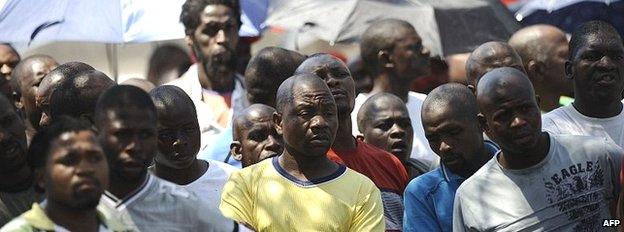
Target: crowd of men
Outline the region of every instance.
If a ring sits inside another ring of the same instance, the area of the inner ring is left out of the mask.
[[[172,58],[149,61],[169,68],[150,70],[149,80],[134,79],[118,84],[102,72],[82,62],[57,63],[50,55],[35,55],[22,59],[9,44],[0,44],[0,231],[605,231],[603,220],[622,218],[621,162],[624,143],[624,43],[615,28],[601,21],[585,22],[572,33],[570,40],[556,27],[544,25],[524,27],[507,41],[490,41],[476,48],[466,60],[466,82],[442,84],[427,94],[410,91],[411,82],[430,74],[430,55],[413,25],[397,18],[374,21],[361,37],[361,65],[371,79],[369,91],[355,90],[358,86],[348,65],[337,57],[324,53],[308,55],[277,47],[265,47],[251,58],[242,73],[239,52],[240,4],[234,0],[186,0],[180,17],[195,64],[172,48]]]

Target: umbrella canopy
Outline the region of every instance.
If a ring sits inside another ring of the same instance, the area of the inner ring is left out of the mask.
[[[423,44],[430,48],[433,55],[445,55],[468,52],[482,43],[493,40],[506,40],[520,27],[511,14],[499,1],[473,0],[456,1],[450,0],[438,0],[434,1],[412,0],[301,0],[297,1],[279,0],[272,0],[269,5],[269,15],[264,25],[298,31],[300,36],[313,36],[334,43],[358,41],[361,34],[373,21],[385,18],[396,18],[406,20],[414,26],[423,39]]]
[[[523,25],[544,24],[548,24],[556,26],[569,33],[571,33],[578,25],[591,20],[601,20],[612,24],[618,31],[623,38],[624,36],[624,1],[620,0],[533,0],[526,1],[516,13],[515,16]]]
[[[112,43],[143,42],[177,39],[184,38],[184,27],[179,21],[181,7],[185,0],[167,0],[163,1],[141,0],[42,0],[7,0],[2,7],[0,14],[0,31],[5,32],[0,35],[0,41],[4,42],[59,41],[82,41]],[[245,36],[258,36],[260,32],[260,26],[266,17],[266,13],[268,6],[268,0],[255,0],[251,1],[242,1],[242,14],[241,19],[243,23],[238,35]]]

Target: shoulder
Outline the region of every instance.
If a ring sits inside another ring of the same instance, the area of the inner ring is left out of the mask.
[[[34,231],[34,229],[32,225],[27,222],[22,216],[15,218],[0,228],[0,232],[13,232],[30,231]]]
[[[216,168],[214,169],[222,171],[224,172],[228,175],[235,171],[239,170],[240,169],[229,164],[223,162],[210,159],[207,159],[209,160],[205,160],[209,163],[209,169],[212,168]]]
[[[441,174],[440,167],[417,177],[410,181],[406,188],[405,192],[410,193],[416,195],[421,195],[430,191],[430,189],[435,188],[440,182],[444,181],[444,177]]]
[[[347,167],[345,172],[343,176],[338,178],[338,182],[339,181],[352,186],[358,186],[360,190],[360,191],[367,192],[379,191],[379,190],[373,182],[373,181],[364,175]]]
[[[546,121],[546,123],[550,123],[550,122],[554,123],[555,120],[567,120],[570,116],[570,112],[574,111],[574,109],[572,105],[567,105],[569,106],[563,106],[555,109],[542,115],[542,119]]]

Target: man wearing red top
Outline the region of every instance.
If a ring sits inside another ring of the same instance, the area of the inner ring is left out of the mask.
[[[402,219],[403,207],[402,194],[408,182],[408,176],[406,170],[398,159],[389,153],[366,143],[356,140],[352,133],[351,111],[353,110],[355,101],[355,94],[354,81],[346,65],[341,60],[328,54],[313,54],[299,66],[295,74],[312,73],[324,80],[332,92],[337,108],[339,125],[334,142],[328,153],[329,158],[350,168],[370,178],[381,191],[384,208],[384,215],[386,226],[386,231],[400,231],[402,227]]]

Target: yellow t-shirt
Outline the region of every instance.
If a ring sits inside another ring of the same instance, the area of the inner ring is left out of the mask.
[[[236,221],[247,224],[257,231],[384,231],[383,207],[380,192],[370,179],[356,172],[341,165],[338,171],[329,176],[311,181],[301,181],[288,174],[277,162],[277,156],[233,173],[224,188],[221,200],[220,209],[223,215]]]

